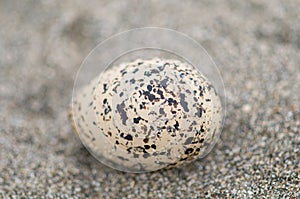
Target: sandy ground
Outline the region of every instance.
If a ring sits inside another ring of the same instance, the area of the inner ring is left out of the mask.
[[[299,12],[300,0],[265,0],[237,1],[231,0],[209,1],[136,1],[56,1],[48,0],[40,2],[27,0],[21,1],[0,0],[0,197],[21,196],[32,198],[201,198],[263,198],[300,198],[300,177],[299,170],[300,150],[300,17]],[[223,133],[215,148],[206,158],[182,168],[143,174],[129,174],[116,171],[97,162],[86,150],[71,129],[67,116],[75,74],[85,56],[99,42],[116,33],[132,28],[146,26],[155,26],[171,28],[188,34],[204,46],[221,70],[225,83],[228,103],[226,120]]]

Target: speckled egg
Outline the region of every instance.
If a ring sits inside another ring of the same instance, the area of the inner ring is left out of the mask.
[[[83,143],[94,156],[103,163],[118,170],[133,172],[143,172],[178,166],[193,161],[204,155],[217,137],[221,127],[222,113],[222,108],[220,100],[213,86],[199,71],[189,64],[180,61],[154,58],[150,60],[140,60],[115,66],[103,72],[87,86],[81,90],[74,100],[72,112],[74,121],[74,125]]]

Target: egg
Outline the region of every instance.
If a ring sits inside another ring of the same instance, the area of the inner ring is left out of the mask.
[[[139,59],[135,61],[114,66],[106,70],[100,74],[86,86],[80,90],[73,100],[72,114],[75,130],[79,135],[82,142],[93,155],[101,162],[116,169],[129,172],[145,172],[174,167],[186,164],[198,159],[206,154],[217,138],[221,129],[222,113],[222,107],[220,99],[214,87],[206,77],[197,69],[190,64],[178,60],[153,58],[148,60]]]

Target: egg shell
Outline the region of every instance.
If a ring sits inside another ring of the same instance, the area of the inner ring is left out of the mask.
[[[156,58],[149,60],[138,60],[128,63],[123,63],[106,70],[93,80],[76,95],[73,105],[73,117],[77,131],[83,143],[94,156],[103,163],[116,169],[131,172],[144,172],[173,167],[191,162],[206,154],[217,137],[220,131],[222,116],[222,108],[220,100],[213,86],[199,71],[189,64],[176,60],[160,59]]]

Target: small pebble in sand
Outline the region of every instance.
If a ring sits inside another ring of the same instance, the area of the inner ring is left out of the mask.
[[[242,106],[242,111],[246,113],[250,113],[251,109],[252,109],[250,104],[246,104]]]

